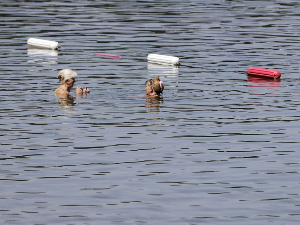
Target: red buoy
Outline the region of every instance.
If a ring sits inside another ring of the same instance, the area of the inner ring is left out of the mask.
[[[121,56],[119,55],[103,54],[101,53],[95,53],[95,55],[106,57],[115,58],[121,58]]]
[[[254,67],[250,67],[248,70],[247,74],[253,76],[257,76],[267,78],[274,78],[272,79],[280,78],[281,76],[281,75],[280,71],[271,69],[267,69]]]

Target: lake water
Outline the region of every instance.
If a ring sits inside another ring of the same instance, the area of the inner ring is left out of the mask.
[[[5,1],[0,2],[1,28],[0,38],[1,54],[0,80],[2,85],[0,116],[0,218],[1,224],[173,224],[298,224],[300,218],[299,173],[300,141],[299,136],[300,116],[299,63],[300,3],[296,1],[275,0],[245,1],[240,0],[138,1],[94,1],[90,0],[34,1]],[[61,101],[53,92],[59,85],[57,77],[59,71],[65,68],[73,69],[79,74],[75,85],[90,87],[91,93],[86,97],[78,98],[74,95],[67,101]],[[161,99],[154,101],[145,100],[145,81],[158,75],[164,83],[165,90]],[[281,80],[273,81],[246,77],[246,71],[252,66],[279,70],[283,76]],[[181,66],[177,67],[148,64],[146,56],[151,53],[180,57]],[[57,41],[61,47],[60,51],[29,48],[26,41],[31,37]],[[95,52],[120,55],[121,59],[96,56]]]

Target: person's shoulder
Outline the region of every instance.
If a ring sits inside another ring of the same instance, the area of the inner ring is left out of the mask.
[[[61,88],[57,88],[55,91],[55,95],[60,98],[64,98],[68,96],[70,94],[66,92],[62,89]]]
[[[55,91],[56,94],[62,94],[66,92],[60,88],[57,88]]]

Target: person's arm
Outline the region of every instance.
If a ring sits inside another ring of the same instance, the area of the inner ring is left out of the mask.
[[[76,94],[88,94],[90,91],[88,88],[78,87],[76,89]]]

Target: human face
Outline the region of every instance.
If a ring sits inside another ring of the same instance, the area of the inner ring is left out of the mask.
[[[75,83],[75,78],[70,78],[67,82],[67,83],[69,87],[73,87],[73,86]]]
[[[146,95],[151,95],[153,91],[152,87],[148,85],[147,84],[145,88],[146,91]]]

